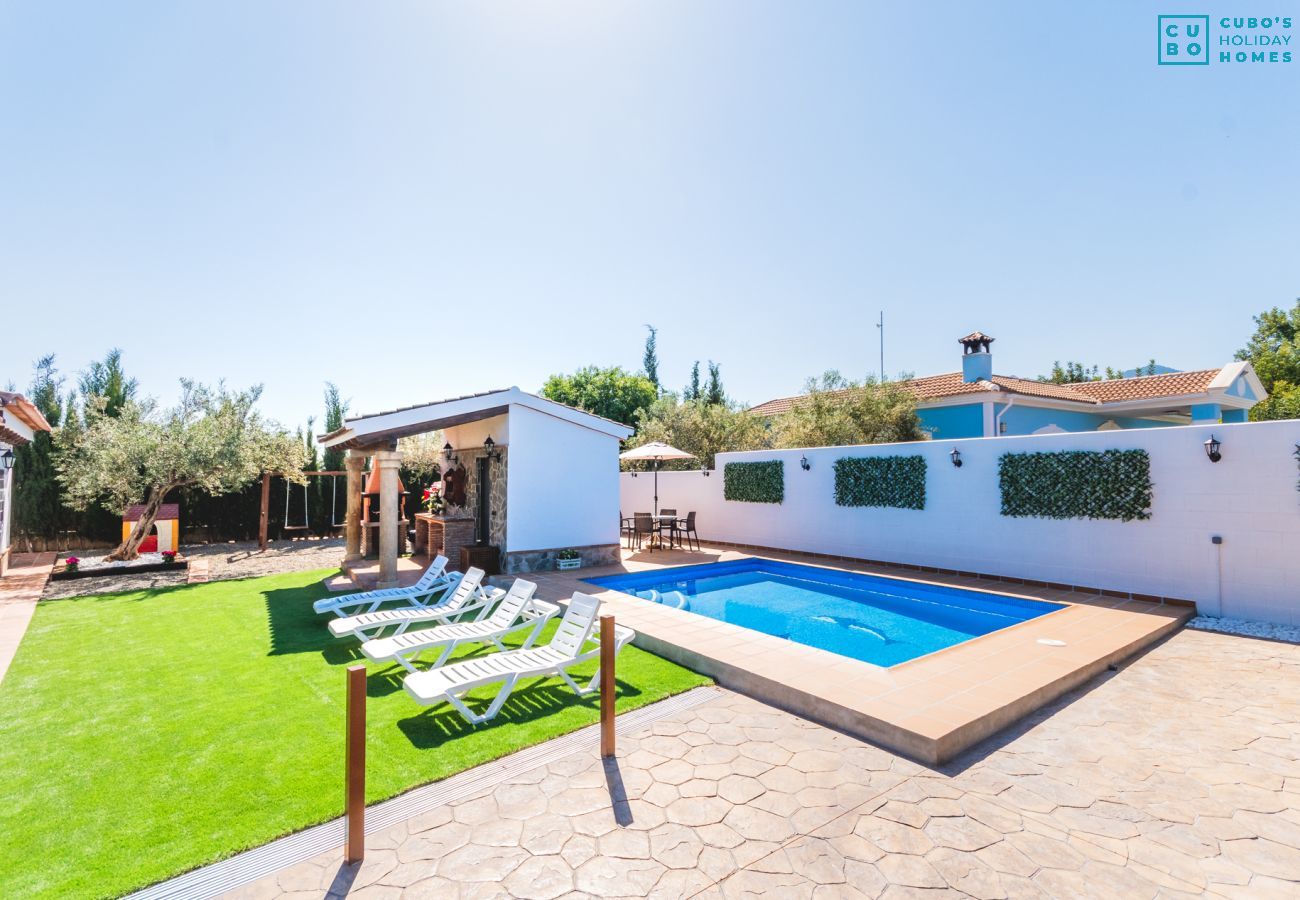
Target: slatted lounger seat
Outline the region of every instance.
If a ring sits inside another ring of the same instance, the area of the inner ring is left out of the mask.
[[[373,612],[385,603],[399,603],[411,607],[423,607],[440,600],[442,595],[457,584],[461,576],[456,572],[447,572],[448,559],[441,555],[436,557],[417,582],[411,586],[338,595],[323,598],[314,602],[313,609],[318,614],[333,613],[341,617],[367,612]]]
[[[440,655],[431,667],[440,667],[457,646],[468,643],[492,643],[504,651],[503,638],[516,631],[531,630],[522,647],[530,648],[547,622],[561,611],[557,605],[533,598],[536,584],[517,578],[509,591],[489,617],[480,621],[454,623],[420,630],[408,630],[398,635],[366,641],[361,645],[362,653],[373,662],[396,662],[412,672],[418,671],[413,664],[418,655],[426,650],[441,649]]]
[[[480,619],[486,617],[490,610],[506,593],[500,588],[484,588],[481,583],[485,573],[481,568],[471,567],[451,592],[440,603],[416,608],[378,611],[334,620],[329,623],[329,631],[336,637],[344,637],[350,634],[364,641],[380,636],[384,631],[391,628],[393,634],[401,634],[411,625],[423,622],[448,624],[453,620]]]
[[[568,673],[567,669],[599,657],[599,642],[592,637],[600,602],[593,597],[575,591],[553,639],[544,647],[505,651],[407,675],[403,682],[404,689],[416,701],[427,706],[447,702],[472,724],[482,724],[496,716],[521,678],[559,676],[581,697],[593,692],[600,674],[598,669],[586,686],[580,687]],[[498,682],[502,685],[485,712],[477,715],[464,704],[463,698],[470,690]],[[616,625],[616,652],[636,635],[631,629]]]

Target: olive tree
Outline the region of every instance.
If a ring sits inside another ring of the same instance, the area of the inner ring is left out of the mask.
[[[170,492],[189,487],[215,496],[240,490],[265,472],[278,472],[300,482],[305,452],[302,443],[262,417],[255,408],[262,387],[232,393],[221,384],[214,389],[183,379],[179,405],[162,411],[154,399],[128,399],[116,415],[89,415],[85,427],[70,433],[59,455],[59,478],[74,509],[84,509],[100,499],[118,514],[134,503],[144,503],[144,510],[126,539],[107,558],[113,560],[136,560],[139,546],[153,526],[160,507]]]
[[[838,446],[913,441],[925,439],[916,410],[916,398],[902,381],[881,382],[869,377],[860,382],[847,379],[834,370],[829,370],[819,379],[813,378],[806,383],[805,392],[776,423],[776,446],[782,448]]]

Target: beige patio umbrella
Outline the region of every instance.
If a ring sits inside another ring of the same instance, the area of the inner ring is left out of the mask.
[[[624,452],[620,454],[620,459],[632,461],[654,461],[654,517],[658,515],[657,477],[661,461],[666,460],[695,459],[694,455],[673,447],[663,442],[656,441],[648,443]]]

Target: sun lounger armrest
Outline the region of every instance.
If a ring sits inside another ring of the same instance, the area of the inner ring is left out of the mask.
[[[539,619],[548,620],[559,614],[561,611],[560,607],[556,604],[546,601],[539,600],[534,598],[529,603],[525,609],[525,614],[531,622]]]

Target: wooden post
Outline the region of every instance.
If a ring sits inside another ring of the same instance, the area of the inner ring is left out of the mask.
[[[364,833],[365,801],[366,668],[362,665],[355,665],[347,668],[346,751],[345,755],[346,783],[345,809],[346,813],[345,862],[354,863],[363,861],[365,848]]]
[[[269,511],[271,476],[269,472],[264,472],[262,478],[261,500],[259,524],[259,544],[260,550],[265,551],[268,545],[268,531]]]
[[[600,697],[601,719],[601,757],[611,757],[615,755],[615,619],[612,614],[602,614],[600,618]]]

